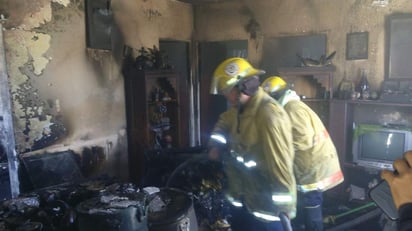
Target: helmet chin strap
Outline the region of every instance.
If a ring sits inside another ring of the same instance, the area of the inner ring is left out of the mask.
[[[241,100],[241,96],[242,92],[238,87],[237,98],[237,132],[240,133],[240,114],[243,112],[244,106]]]
[[[290,89],[289,87],[285,87],[285,88],[279,91],[271,93],[270,94],[274,99],[278,100],[283,96],[286,91]]]
[[[238,90],[237,93],[237,129],[236,127],[237,133],[240,133],[240,116],[241,112],[243,109],[241,101],[241,94],[244,89],[244,85],[239,83],[241,83],[241,79],[236,86],[237,90]],[[238,76],[238,79],[240,79],[240,76]]]

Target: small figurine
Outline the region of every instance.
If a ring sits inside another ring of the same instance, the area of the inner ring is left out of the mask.
[[[164,148],[172,148],[172,143],[173,139],[171,135],[169,134],[165,134],[163,140],[164,138]]]
[[[167,94],[169,93],[165,92],[163,97],[162,100],[163,101],[170,101],[171,99],[171,97]]]

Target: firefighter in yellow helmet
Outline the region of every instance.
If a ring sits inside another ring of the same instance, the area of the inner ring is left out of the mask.
[[[293,172],[293,159],[294,155],[291,130],[291,123],[285,110],[260,87],[259,75],[264,73],[264,71],[256,69],[247,61],[241,58],[229,58],[221,63],[215,70],[211,87],[211,94],[224,94],[230,105],[229,109],[221,114],[211,134],[211,138],[209,142],[209,157],[213,159],[224,158],[226,164],[225,171],[227,175],[228,185],[226,192],[226,197],[234,206],[243,208],[247,211],[246,215],[252,222],[244,225],[241,229],[250,231],[257,230],[261,231],[288,230],[283,228],[282,221],[286,221],[286,227],[289,220],[284,218],[285,213],[289,219],[295,218],[296,208],[296,184]],[[219,148],[220,144],[225,144],[229,151],[223,154]]]
[[[291,90],[286,82],[280,76],[272,76],[264,80],[261,85],[263,89],[279,102],[284,108],[288,114],[292,123],[293,142],[295,150],[294,173],[296,178],[298,194],[298,212],[296,222],[304,218],[305,229],[313,231],[319,230],[323,230],[322,206],[323,196],[323,192],[339,184],[344,180],[335,146],[327,130],[321,120],[315,112],[301,100],[295,91]]]

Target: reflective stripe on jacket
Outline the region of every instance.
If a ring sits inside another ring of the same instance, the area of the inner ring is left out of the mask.
[[[331,188],[342,182],[343,178],[343,174],[340,170],[339,172],[337,172],[331,176],[325,178],[320,181],[311,184],[301,185],[297,185],[298,188],[297,189],[302,192],[307,192],[316,190],[319,191],[324,191],[328,188]]]

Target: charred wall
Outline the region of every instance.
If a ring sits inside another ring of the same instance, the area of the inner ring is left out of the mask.
[[[4,28],[4,40],[6,52],[7,70],[12,106],[12,113],[16,143],[15,147],[17,155],[36,155],[65,150],[74,150],[81,160],[85,160],[85,174],[90,176],[103,173],[114,175],[124,178],[128,178],[127,145],[123,78],[120,69],[123,59],[123,46],[127,45],[136,51],[143,46],[150,47],[157,45],[159,38],[190,40],[192,26],[191,5],[176,2],[139,0],[111,0],[110,9],[113,13],[113,22],[111,34],[111,49],[104,50],[89,48],[86,43],[86,26],[85,5],[83,0],[42,0],[36,1],[14,0],[0,0],[0,21]]]

